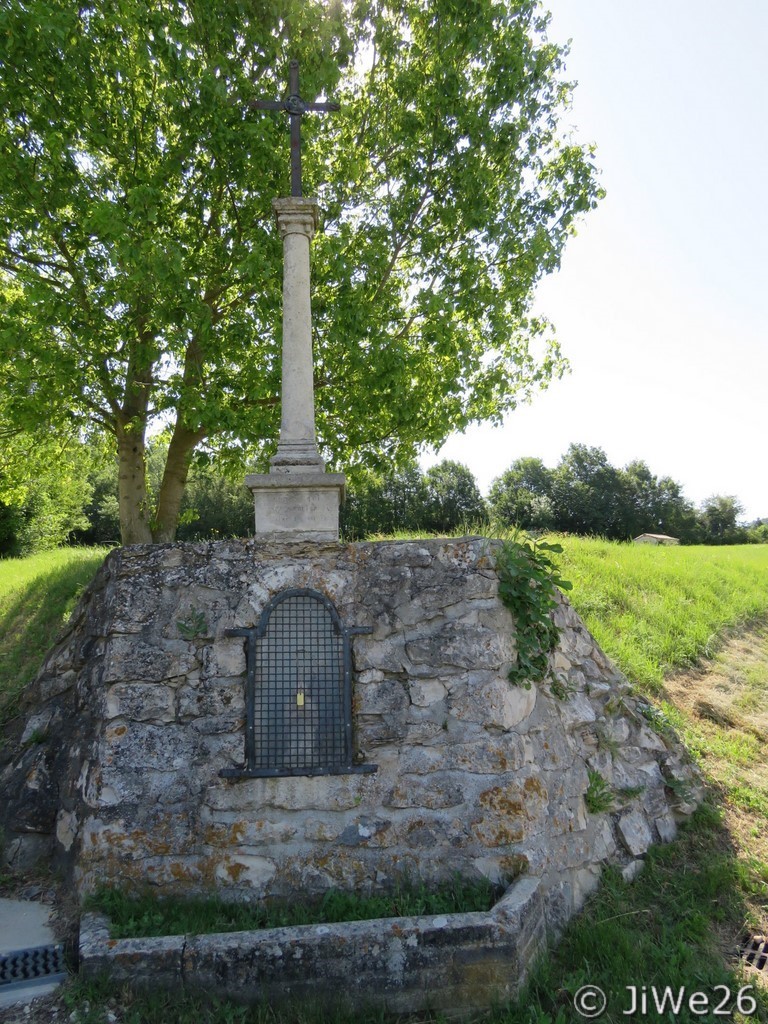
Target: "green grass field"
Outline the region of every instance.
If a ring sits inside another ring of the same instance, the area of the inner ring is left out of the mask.
[[[561,574],[574,583],[570,599],[600,643],[637,687],[652,695],[661,719],[683,736],[707,783],[708,798],[676,841],[650,852],[644,872],[630,885],[613,871],[606,872],[602,886],[536,971],[516,1001],[476,1019],[488,1024],[571,1024],[582,1019],[574,1009],[574,995],[585,984],[603,988],[609,1004],[599,1020],[605,1024],[654,1020],[768,1022],[768,985],[739,966],[738,949],[746,934],[768,933],[768,546],[721,548],[653,548],[566,537],[559,561]],[[0,686],[17,690],[20,679],[30,677],[52,637],[105,553],[61,551],[34,561],[0,563]],[[269,1024],[373,1024],[387,1019],[383,1015],[335,1014],[304,1006],[247,1008],[191,996],[137,993],[105,982],[97,985],[72,981],[65,994],[66,1015],[80,1024]],[[702,993],[709,997],[711,1009],[656,1010],[651,997],[669,987],[671,995]],[[633,1013],[631,987],[647,990],[648,1008]],[[715,1015],[727,989],[732,996]],[[444,1019],[422,1014],[421,1022]]]
[[[749,545],[728,547],[680,546],[660,547],[616,543],[584,538],[560,538],[564,551],[558,561],[563,576],[574,584],[569,598],[599,643],[630,679],[648,692],[660,692],[664,677],[674,670],[693,665],[699,658],[712,656],[729,631],[768,614],[768,545]]]

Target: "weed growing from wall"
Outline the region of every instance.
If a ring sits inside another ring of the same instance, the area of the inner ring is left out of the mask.
[[[204,613],[198,610],[192,610],[186,620],[177,620],[177,627],[181,636],[185,639],[192,640],[206,635],[207,625]]]
[[[609,783],[596,771],[588,768],[588,787],[585,793],[585,803],[588,811],[594,814],[610,811],[614,805],[614,795]]]
[[[517,662],[510,671],[509,680],[530,689],[531,683],[541,681],[546,676],[549,656],[557,644],[560,632],[553,620],[552,613],[556,606],[556,588],[563,590],[573,589],[571,583],[561,578],[550,555],[562,553],[562,546],[525,538],[521,540],[504,540],[497,556],[497,571],[499,578],[499,596],[515,617],[516,623]]]

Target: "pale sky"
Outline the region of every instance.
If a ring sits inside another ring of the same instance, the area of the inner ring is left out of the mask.
[[[468,464],[483,491],[519,456],[537,456],[553,467],[572,441],[600,447],[616,467],[642,458],[658,476],[672,476],[695,504],[712,494],[734,494],[746,508],[745,520],[768,516],[768,479],[765,438],[768,377],[768,259],[768,0],[643,0],[549,0],[552,40],[572,41],[566,76],[578,82],[569,116],[577,141],[596,142],[606,199],[582,221],[578,236],[568,242],[560,271],[543,282],[537,295],[536,309],[551,319],[573,372],[511,414],[502,428],[479,427],[450,439],[438,454],[424,457],[424,467],[446,457]]]

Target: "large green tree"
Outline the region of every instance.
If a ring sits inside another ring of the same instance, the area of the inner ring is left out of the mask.
[[[453,460],[446,459],[428,469],[424,476],[426,491],[426,514],[424,526],[430,533],[443,534],[462,529],[466,530],[474,528],[488,520],[487,509],[473,474],[466,466]]]
[[[250,109],[250,99],[283,95],[289,59],[300,59],[305,99],[331,94],[343,104],[340,114],[304,118],[305,193],[319,197],[326,221],[312,248],[318,437],[324,454],[336,468],[406,462],[420,443],[437,444],[472,421],[498,418],[562,368],[558,347],[529,309],[535,283],[558,264],[565,239],[599,193],[590,151],[571,142],[558,127],[570,90],[563,78],[564,50],[546,39],[547,19],[534,0],[382,0],[374,5],[291,0],[279,6],[258,0],[9,0],[0,6],[0,314],[0,371],[15,425],[29,431],[53,425],[105,431],[118,454],[120,519],[123,543],[173,539],[193,453],[202,446],[236,455],[249,445],[261,463],[270,455],[278,434],[281,247],[272,226],[271,199],[288,188],[287,117]],[[146,442],[156,424],[170,430],[170,444],[156,504],[146,483]]]
[[[662,533],[676,537],[684,543],[693,543],[700,539],[700,530],[697,514],[692,503],[685,498],[680,484],[669,477],[657,478],[643,460],[634,460],[621,471],[625,490],[625,511],[620,535],[622,539],[636,536],[644,532]]]
[[[0,555],[20,556],[64,543],[74,532],[88,526],[85,509],[91,497],[92,488],[89,479],[89,471],[99,458],[99,452],[85,449],[73,432],[40,430],[35,438],[20,431],[12,432],[0,427],[0,449],[2,456],[0,463]],[[0,413],[4,403],[0,400]]]
[[[425,479],[417,464],[412,463],[384,475],[367,470],[359,473],[353,487],[349,491],[340,519],[341,532],[347,539],[354,540],[375,534],[391,535],[396,532],[415,532],[426,531],[429,512],[429,497]]]
[[[705,534],[705,542],[720,544],[736,543],[744,539],[741,532],[738,528],[738,520],[744,515],[744,507],[734,495],[713,495],[702,501],[700,518]]]
[[[621,472],[611,465],[605,452],[600,448],[572,442],[553,473],[553,500],[558,527],[565,531],[583,535],[596,534],[615,539],[627,534],[622,521],[626,495]]]
[[[518,459],[503,473],[493,481],[489,493],[489,504],[494,520],[503,525],[513,526],[540,531],[551,529],[556,523],[553,503],[554,483],[553,471],[547,468],[540,458],[523,457]]]

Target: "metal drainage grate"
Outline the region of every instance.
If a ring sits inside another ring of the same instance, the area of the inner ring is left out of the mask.
[[[6,990],[11,986],[26,986],[37,982],[63,980],[66,975],[62,945],[47,945],[0,954],[0,987]]]
[[[768,939],[763,936],[753,936],[747,938],[741,950],[741,959],[753,967],[758,970],[763,971],[768,963]]]

